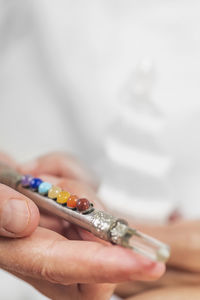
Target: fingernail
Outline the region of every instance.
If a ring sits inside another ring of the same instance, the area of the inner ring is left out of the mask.
[[[31,172],[32,170],[36,169],[37,165],[37,160],[33,160],[28,162],[27,162],[23,164],[21,164],[21,167],[25,173]]]
[[[157,263],[153,261],[146,257],[142,256],[140,260],[142,266],[146,268],[150,268],[155,267],[153,266]]]
[[[2,226],[6,231],[17,234],[23,232],[26,228],[28,224],[30,216],[30,215],[27,202],[23,200],[11,199],[12,200],[8,200],[3,208],[2,213]]]
[[[156,263],[150,271],[149,276],[150,274],[151,278],[157,278],[163,274],[165,270],[165,265],[162,263]]]

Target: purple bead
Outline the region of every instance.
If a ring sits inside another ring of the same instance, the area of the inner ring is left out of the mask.
[[[33,178],[31,175],[24,175],[21,180],[21,185],[24,187],[29,187],[30,185],[30,183]]]
[[[43,182],[40,178],[33,178],[30,183],[30,188],[34,190],[38,190],[39,185]]]

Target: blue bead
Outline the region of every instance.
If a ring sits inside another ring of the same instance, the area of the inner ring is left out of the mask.
[[[49,194],[48,193],[49,190],[52,186],[53,185],[47,182],[43,182],[39,185],[38,192],[43,195]]]
[[[34,190],[38,190],[39,185],[43,182],[41,179],[37,178],[33,178],[30,183],[30,188]]]

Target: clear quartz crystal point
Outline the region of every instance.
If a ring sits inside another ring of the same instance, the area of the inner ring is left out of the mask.
[[[133,249],[134,251],[147,257],[151,259],[151,260],[164,262],[167,261],[170,255],[170,250],[169,246],[159,241],[158,240],[147,235],[137,231],[134,231],[134,234],[129,238],[128,243],[129,247]]]
[[[170,247],[162,242],[161,242],[154,238],[140,232],[135,229],[128,227],[124,220],[121,220],[117,222],[117,223],[110,231],[110,235],[112,243],[117,244],[123,246],[127,248],[131,248],[133,251],[138,253],[154,261],[166,262],[169,258],[170,254]]]

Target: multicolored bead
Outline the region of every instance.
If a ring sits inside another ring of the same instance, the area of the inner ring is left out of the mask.
[[[38,192],[42,195],[47,195],[49,190],[50,190],[52,186],[53,185],[47,182],[43,182],[39,185]]]
[[[30,183],[33,178],[31,175],[24,175],[21,180],[21,185],[24,187],[29,187],[30,185]]]
[[[47,196],[51,199],[56,200],[57,203],[66,206],[67,206],[67,208],[78,210],[76,211],[81,212],[87,211],[90,207],[94,206],[85,198],[80,198],[80,200],[77,196],[66,191],[63,191],[60,187],[56,186],[53,185],[47,182],[43,182],[40,178],[35,178],[30,175],[24,175],[21,179],[21,186],[29,188],[42,195]]]
[[[56,199],[58,195],[62,190],[60,187],[56,186],[52,186],[48,192],[48,197],[52,199]]]
[[[78,198],[76,195],[72,195],[68,198],[67,203],[67,207],[72,208],[76,208],[76,206]]]
[[[63,191],[59,193],[57,197],[57,200],[56,201],[60,204],[66,204],[70,196],[70,193],[66,191]]]
[[[90,205],[90,202],[85,198],[80,198],[82,199],[78,199],[76,205],[77,210],[81,212],[85,211],[85,210],[89,209]]]
[[[35,190],[36,191],[37,191],[39,186],[43,181],[39,178],[34,178],[30,181],[30,185],[29,185],[31,189]]]

